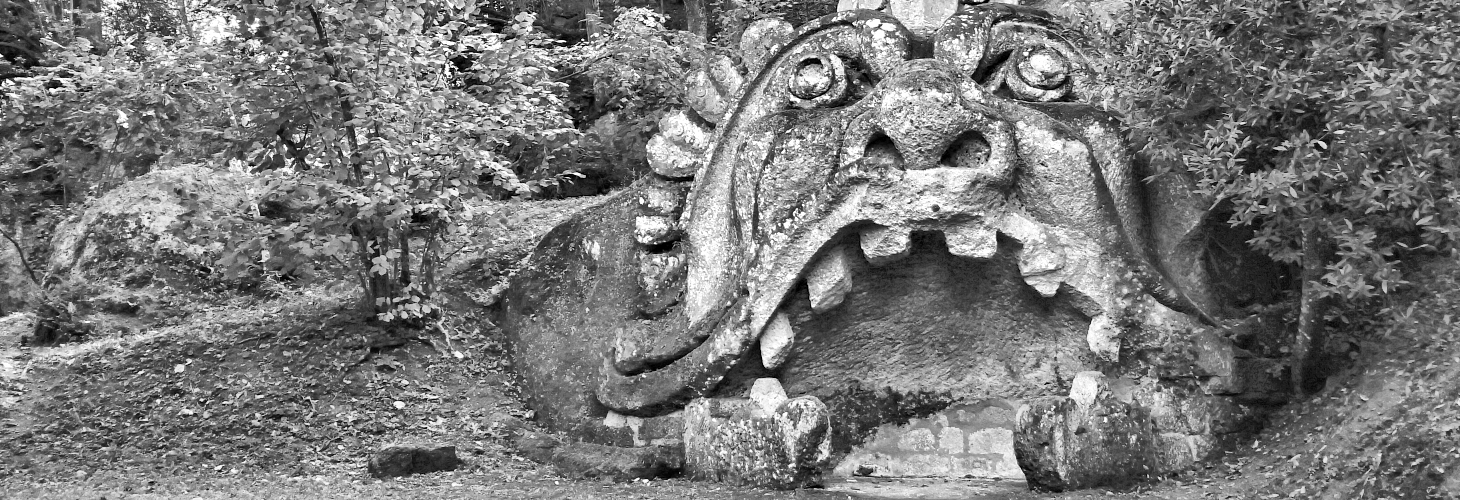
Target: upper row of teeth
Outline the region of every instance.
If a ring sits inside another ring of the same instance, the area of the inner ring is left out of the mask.
[[[1020,217],[1010,217],[998,231],[983,224],[963,224],[943,229],[949,252],[956,256],[977,259],[991,259],[998,251],[997,235],[1002,232],[1023,243],[1017,259],[1021,277],[1043,297],[1054,297],[1064,280],[1061,271],[1066,265],[1066,254],[1041,225]],[[852,290],[852,266],[858,251],[850,244],[841,244],[824,253],[810,266],[805,278],[812,310],[817,314],[829,312],[841,305]],[[859,231],[861,253],[872,267],[881,267],[897,261],[911,253],[911,229],[904,227],[872,226]],[[778,308],[761,333],[760,352],[763,366],[773,370],[782,365],[788,357],[796,336],[788,314]],[[1105,314],[1097,314],[1091,321],[1089,336],[1097,354],[1113,355],[1099,352],[1095,338],[1106,338],[1112,335],[1110,322]]]

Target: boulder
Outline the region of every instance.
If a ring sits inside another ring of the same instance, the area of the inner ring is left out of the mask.
[[[143,285],[158,280],[181,290],[211,287],[212,264],[225,245],[214,234],[222,217],[246,214],[250,209],[256,180],[247,174],[215,170],[196,165],[185,165],[154,171],[130,181],[87,203],[80,215],[62,222],[56,229],[51,241],[50,259],[44,270],[52,275],[87,280],[99,277],[116,278],[130,285]]]
[[[1113,399],[1096,400],[1087,407],[1068,397],[1047,397],[1032,401],[1019,409],[1014,442],[1015,454],[1031,488],[1052,491],[1064,491],[1101,486],[1118,486],[1131,484],[1157,474],[1158,449],[1150,419],[1135,407]]]
[[[791,489],[821,486],[830,470],[830,413],[821,401],[813,397],[785,398],[777,383],[773,388],[762,382],[752,391],[751,398],[698,399],[685,409],[685,473],[692,478],[781,489]]]
[[[376,452],[370,459],[367,467],[371,475],[380,479],[443,471],[456,470],[463,463],[457,456],[455,446],[409,445],[390,445]]]

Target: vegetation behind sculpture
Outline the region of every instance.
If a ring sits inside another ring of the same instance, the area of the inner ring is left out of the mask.
[[[1430,1],[1395,4],[1339,0],[1298,3],[1269,0],[1231,2],[1140,0],[1126,22],[1111,33],[1120,86],[1121,110],[1152,160],[1165,168],[1185,167],[1197,175],[1199,191],[1211,197],[1220,210],[1231,214],[1225,222],[1254,228],[1250,244],[1279,261],[1300,266],[1304,253],[1324,255],[1318,294],[1354,300],[1388,293],[1405,282],[1395,262],[1412,251],[1450,251],[1460,216],[1456,185],[1460,155],[1460,87],[1452,76],[1460,59],[1460,17],[1446,3]],[[1318,249],[1303,246],[1304,230],[1318,233]]]
[[[1386,5],[1348,0],[1326,0],[1304,7],[1274,0],[1228,3],[1143,0],[1109,34],[1110,46],[1120,52],[1105,73],[1121,81],[1118,106],[1145,152],[1161,168],[1190,168],[1229,223],[1252,227],[1252,245],[1282,262],[1301,264],[1301,255],[1317,256],[1322,277],[1309,292],[1352,299],[1381,295],[1404,282],[1394,262],[1410,251],[1448,250],[1456,227],[1456,84],[1454,80],[1457,15],[1440,2]],[[342,117],[338,91],[434,86],[468,96],[470,88],[447,89],[445,80],[476,71],[499,76],[484,88],[523,106],[505,114],[515,125],[492,132],[499,139],[557,146],[566,142],[565,128],[531,118],[540,112],[562,116],[566,92],[546,75],[571,66],[593,77],[627,118],[579,143],[610,153],[585,155],[621,165],[641,165],[625,136],[649,136],[660,113],[678,100],[673,84],[698,60],[700,47],[649,23],[639,32],[617,30],[572,52],[506,39],[479,47],[492,67],[469,70],[441,67],[432,57],[450,57],[448,50],[416,51],[411,44],[450,39],[466,27],[442,31],[448,19],[466,19],[466,9],[453,14],[433,3],[414,4],[381,19],[416,27],[400,35],[367,23],[334,4],[294,4],[256,11],[291,38],[258,33],[253,45],[205,54],[183,38],[149,45],[140,37],[124,48],[131,60],[38,42],[45,30],[72,33],[25,2],[11,2],[5,34],[17,48],[6,52],[7,72],[40,76],[6,86],[5,140],[18,155],[6,158],[6,219],[35,221],[38,214],[17,210],[39,178],[65,207],[151,168],[158,160],[193,161],[250,153],[255,168],[303,158],[351,169],[353,140],[361,144],[360,160],[389,152],[398,161],[407,150],[384,146],[425,132],[442,147],[459,138],[429,127],[398,136]],[[560,163],[533,176],[520,155],[487,155],[479,162],[507,192],[534,190],[511,179],[522,174],[549,182],[570,177],[575,170]],[[466,111],[501,116],[504,108],[483,100],[435,99],[416,92],[421,113],[451,115],[476,124]],[[285,81],[273,82],[249,70],[245,55],[269,57],[270,52],[315,61],[315,69],[293,68]],[[258,240],[282,244],[269,258],[291,260],[298,247],[325,248],[329,243],[278,237],[305,234],[285,223]],[[116,21],[113,32],[164,35],[183,32],[160,6],[137,4],[157,16],[157,29]],[[347,217],[321,220],[310,228],[350,240]],[[723,14],[754,18],[780,7],[774,2],[751,2]],[[308,9],[323,9],[325,30],[336,35],[327,49],[320,45]],[[299,100],[276,101],[276,83],[300,84]],[[379,50],[404,56],[354,61],[346,55]],[[378,201],[394,196],[383,191],[361,194]],[[333,54],[356,66],[322,63]],[[1303,246],[1304,229],[1315,235],[1313,249]],[[313,107],[296,117],[287,109],[297,104]],[[368,255],[393,262],[388,248]],[[450,169],[471,162],[452,157]],[[218,91],[231,86],[260,92]],[[416,71],[429,62],[437,73]],[[341,73],[315,71],[326,66]]]

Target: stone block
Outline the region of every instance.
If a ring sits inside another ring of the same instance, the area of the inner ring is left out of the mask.
[[[1019,410],[1014,438],[1015,455],[1032,488],[1059,491],[1097,487],[1127,485],[1166,471],[1162,468],[1163,458],[1148,416],[1134,407],[1113,399],[1098,400],[1089,407],[1082,407],[1071,398],[1047,397],[1031,401]]]
[[[795,489],[822,485],[830,467],[830,417],[826,406],[815,397],[798,397],[784,401],[772,414],[762,416],[743,411],[726,412],[727,407],[736,405],[708,399],[695,399],[685,410],[685,431],[684,436],[685,472],[690,478],[779,489]],[[741,407],[756,404],[748,400],[742,400]]]
[[[1235,355],[1236,350],[1231,341],[1209,330],[1203,330],[1194,335],[1193,340],[1195,355],[1196,375],[1208,376],[1229,377],[1234,373]]]

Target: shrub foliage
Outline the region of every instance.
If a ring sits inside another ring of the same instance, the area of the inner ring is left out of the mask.
[[[1357,0],[1314,0],[1298,3],[1279,0],[1212,1],[1138,0],[1129,21],[1115,35],[1121,108],[1148,155],[1160,166],[1189,169],[1198,180],[1199,191],[1232,210],[1231,224],[1255,228],[1250,244],[1281,262],[1301,264],[1305,253],[1320,257],[1322,276],[1312,287],[1320,295],[1356,299],[1386,293],[1405,282],[1394,262],[1409,251],[1451,249],[1460,220],[1456,181],[1460,176],[1460,81],[1453,76],[1460,59],[1460,15],[1446,2],[1432,0],[1376,2]],[[1312,235],[1313,249],[1303,244],[1305,231]]]

